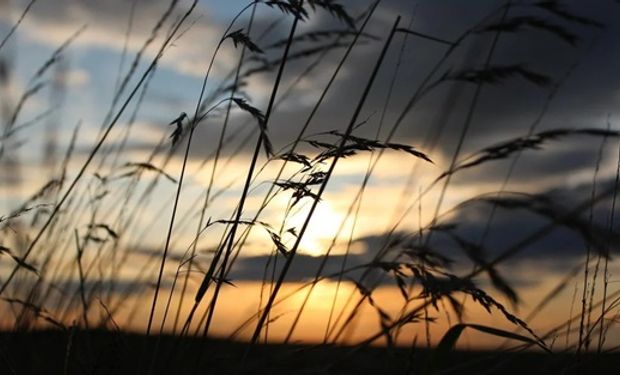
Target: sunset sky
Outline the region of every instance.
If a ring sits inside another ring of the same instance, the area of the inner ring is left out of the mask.
[[[5,152],[0,158],[0,216],[7,215],[60,171],[60,166],[75,129],[79,127],[75,149],[68,168],[69,177],[76,174],[109,121],[108,112],[117,113],[128,89],[110,111],[116,89],[170,2],[165,0],[40,0],[34,3],[14,34],[0,50],[2,122],[8,122],[25,91],[44,85],[25,101],[15,123],[18,129],[1,143]],[[519,0],[509,13],[514,18],[531,14],[565,27],[575,39],[531,27],[501,34],[491,61],[498,65],[518,64],[551,80],[544,88],[519,77],[504,79],[497,85],[484,84],[458,161],[485,147],[526,135],[534,123],[538,132],[555,129],[594,128],[618,130],[620,101],[619,3],[609,0],[563,2],[568,10],[598,24],[573,22]],[[338,273],[346,250],[348,267],[370,262],[390,230],[398,234],[414,233],[431,222],[440,197],[441,183],[426,192],[431,182],[449,168],[476,86],[470,82],[447,81],[439,84],[419,101],[397,130],[391,142],[413,146],[433,160],[432,164],[401,151],[385,151],[373,172],[356,215],[347,215],[375,153],[365,152],[340,160],[306,233],[287,279],[287,290],[314,277],[321,258],[337,235],[324,275]],[[78,186],[82,199],[93,199],[102,193],[102,212],[79,211],[66,231],[70,242],[74,227],[83,232],[93,214],[111,222],[120,212],[127,183],[125,163],[143,162],[159,147],[151,163],[178,180],[184,142],[166,162],[171,145],[169,123],[183,112],[193,114],[209,59],[228,24],[248,1],[201,1],[160,61],[130,129],[127,125],[134,114],[137,98],[129,105]],[[370,20],[364,36],[347,60],[309,127],[308,135],[346,128],[396,15],[402,15],[401,26],[451,42],[498,7],[498,1],[383,0]],[[523,151],[504,190],[509,197],[522,198],[518,193],[545,194],[560,210],[570,211],[591,197],[595,167],[601,154],[595,190],[601,192],[613,186],[618,160],[618,139],[573,134],[545,142],[540,149]],[[359,118],[354,136],[384,140],[409,99],[448,47],[444,44],[399,32],[395,38]],[[483,274],[478,284],[523,317],[583,260],[586,248],[580,232],[560,226],[497,268],[521,295],[520,305],[512,306]],[[155,266],[164,244],[177,183],[161,177],[152,195],[137,207],[134,199],[127,210],[136,218],[120,239],[130,254],[118,281],[141,293],[131,297],[150,301],[151,293],[140,288],[155,282]],[[348,36],[341,47],[331,49],[318,66],[313,65],[318,55],[292,60],[285,68],[277,103],[267,130],[276,152],[286,148],[301,129],[352,38]],[[164,283],[168,290],[180,261],[194,239],[224,115],[218,112],[197,127],[189,158]],[[439,224],[457,224],[456,233],[474,243],[482,238],[491,206],[488,202],[461,203],[501,189],[513,159],[508,158],[456,173],[439,208]],[[220,323],[214,333],[224,336],[256,311],[266,262],[274,247],[267,231],[256,225],[229,275],[236,287],[227,286],[215,316]],[[234,138],[224,146],[212,188],[217,197],[205,212],[210,221],[229,220],[240,198],[258,127],[246,113],[234,109],[226,135]],[[526,209],[498,209],[484,242],[485,257],[491,259],[549,222],[547,218]],[[250,35],[269,61],[279,58],[283,49],[269,46],[287,37],[293,19],[262,4],[257,8]],[[494,34],[474,29],[432,79],[484,64]],[[321,341],[336,282],[322,282],[311,302],[307,320],[295,335],[298,340]],[[267,160],[262,153],[242,218],[253,218],[283,161]],[[578,271],[556,301],[531,324],[544,331],[569,318],[573,295],[583,281]],[[207,95],[231,80],[241,52],[228,40],[219,51],[207,87]],[[240,93],[255,107],[265,111],[277,69],[245,79]],[[429,245],[455,261],[452,272],[466,275],[473,266],[448,233],[437,232]],[[153,59],[173,21],[183,14],[191,1],[182,0],[146,50],[128,87],[132,88]],[[224,224],[208,227],[199,238],[197,262],[206,267],[223,234]],[[0,38],[5,38],[30,1],[0,0]],[[344,30],[346,25],[319,9],[297,29],[297,35],[316,30]],[[278,229],[291,197],[290,190],[275,196],[259,218]],[[376,275],[378,299],[395,315],[403,302],[397,286]],[[312,200],[304,199],[292,209],[283,229],[302,227]],[[592,210],[592,223],[601,234],[609,224],[611,196]],[[281,340],[301,299],[274,313],[285,317],[274,324],[275,340]],[[358,340],[380,328],[376,313],[369,309],[360,317]],[[510,324],[478,307],[467,318],[510,328]],[[340,1],[354,18],[366,11],[372,1]],[[435,343],[449,325],[442,312],[432,311],[439,319],[432,331]],[[59,47],[69,42],[42,77],[34,76]],[[248,29],[250,8],[240,16],[231,30]],[[610,263],[610,285],[617,287],[620,263]],[[321,39],[294,44],[291,54],[321,43]],[[0,280],[13,269],[7,258],[0,258]],[[303,141],[298,152],[314,156],[318,150]],[[345,297],[355,289],[348,280],[339,292]],[[125,149],[112,163],[105,159],[122,145]],[[137,282],[133,277],[147,268],[152,276]],[[288,165],[285,176],[298,172],[300,165]],[[192,292],[201,281],[198,275],[190,277]],[[156,173],[152,173],[138,185],[144,190]],[[394,84],[387,110],[383,111],[392,79]],[[282,241],[291,246],[295,236],[284,233]],[[247,58],[247,67],[260,65],[259,58]],[[401,337],[403,343],[412,341],[414,329]],[[486,346],[483,336],[466,344]],[[609,338],[609,345],[620,342],[620,332]],[[335,136],[323,135],[317,139],[335,141]],[[130,329],[141,330],[143,323],[133,323]],[[40,261],[46,245],[37,247]],[[104,187],[95,175],[108,178]],[[588,221],[588,209],[579,216]]]

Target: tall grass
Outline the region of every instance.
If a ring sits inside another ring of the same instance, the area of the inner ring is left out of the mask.
[[[616,241],[615,212],[620,163],[613,159],[614,171],[609,172],[606,150],[619,136],[610,115],[604,127],[589,124],[577,128],[543,127],[552,105],[585,57],[549,73],[530,68],[532,61],[500,61],[503,40],[527,34],[550,36],[550,49],[562,43],[574,47],[581,38],[576,29],[604,33],[603,25],[554,1],[531,3],[507,1],[493,8],[452,38],[419,30],[412,14],[408,27],[400,25],[401,16],[390,14],[391,28],[376,33],[371,26],[386,7],[381,0],[369,2],[355,18],[347,6],[332,0],[250,1],[226,25],[209,54],[191,110],[181,108],[159,120],[166,133],[137,159],[130,147],[164,61],[199,21],[197,0],[187,3],[171,0],[127,65],[140,5],[132,1],[110,102],[93,146],[79,154],[85,126],[76,125],[61,162],[49,157],[50,180],[0,217],[2,328],[17,334],[51,328],[62,331],[68,341],[63,365],[65,374],[78,362],[83,371],[97,371],[96,330],[113,332],[115,350],[128,330],[142,329],[145,351],[138,364],[140,372],[161,373],[173,370],[175,362],[190,363],[194,373],[217,358],[208,347],[192,352],[192,340],[221,335],[221,325],[233,326],[229,339],[243,338],[248,344],[235,358],[234,370],[254,372],[259,343],[281,340],[287,344],[303,338],[302,330],[321,332],[318,348],[349,343],[345,359],[378,343],[396,350],[406,342],[414,355],[422,333],[431,352],[422,365],[409,356],[406,373],[440,373],[465,331],[491,337],[512,351],[575,352],[563,366],[586,366],[593,339],[598,357],[618,349],[607,344],[618,321],[620,298],[611,275]],[[596,155],[587,199],[558,203],[555,191],[538,188],[509,190],[525,157],[545,161],[544,146],[561,147],[567,141],[588,144]],[[525,300],[508,267],[513,259],[560,230],[584,242],[584,260],[577,259],[537,301]],[[510,89],[519,80],[544,99],[523,133],[464,154],[484,109],[484,93]],[[22,146],[16,137],[41,124],[54,108],[20,124],[31,103],[45,91],[49,74],[61,75],[67,53],[88,29],[87,24],[68,38],[40,66],[4,116],[0,152],[3,169]],[[370,213],[377,241],[358,258],[353,246],[364,241],[365,204],[387,198],[372,195],[382,171],[411,169],[394,207]],[[241,322],[229,322],[228,290],[250,290],[252,284],[234,279],[259,249],[264,257],[258,302]],[[420,128],[417,119],[426,102],[442,96],[447,85],[451,90],[437,117],[443,122],[425,138],[399,136],[406,126]],[[544,326],[535,320],[543,310],[561,301],[569,286],[580,287],[580,311]],[[323,242],[316,269],[306,270],[306,278],[294,279],[291,272],[309,258],[304,245],[321,224],[335,234]],[[455,185],[475,173],[498,174],[499,189],[459,196]],[[510,215],[532,217],[515,242],[511,233],[501,233],[497,220]],[[350,161],[368,160],[341,202],[333,199],[348,176],[345,168]],[[330,285],[332,294],[323,301],[328,308],[320,327],[308,326],[322,285]],[[31,0],[0,42],[0,55],[38,4]],[[344,72],[363,76],[352,99],[337,97]],[[293,99],[312,97],[308,113],[295,113],[288,129],[278,128],[287,112],[296,108]],[[410,66],[406,51],[416,51],[428,45],[434,60],[423,66]],[[321,113],[334,106],[350,116],[345,124],[322,124]],[[336,228],[328,228],[319,209],[331,205],[342,211]],[[481,212],[479,233],[467,234],[467,223],[453,220]],[[468,313],[478,311],[500,319],[498,324],[468,320]],[[50,103],[70,107],[73,103],[59,99],[68,88],[55,87]],[[234,65],[218,66],[225,52],[234,52]],[[388,289],[400,299],[384,305],[380,296]],[[506,235],[506,240],[490,253],[491,237]],[[265,87],[255,99],[247,91],[259,82]],[[359,325],[371,316],[378,322],[367,330]],[[438,338],[433,332],[438,321],[447,326]],[[468,48],[485,50],[479,63]],[[14,366],[0,347],[0,354],[14,374]],[[326,372],[339,366],[335,361],[321,365]],[[525,303],[528,312],[523,319],[516,311]],[[451,128],[450,117],[458,117],[458,129]],[[386,160],[402,160],[402,165],[386,165]],[[395,36],[403,36],[399,49],[395,49]],[[86,350],[75,348],[84,336]],[[203,140],[215,128],[213,142]],[[381,112],[377,122],[372,114],[378,106]],[[310,81],[318,91],[305,92]],[[61,144],[52,131],[50,143]],[[265,24],[265,14],[278,19]],[[177,336],[169,341],[163,338],[168,332]],[[398,94],[406,86],[406,98]]]

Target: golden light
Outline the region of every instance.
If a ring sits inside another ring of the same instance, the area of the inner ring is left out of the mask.
[[[328,201],[321,201],[317,206],[301,241],[300,246],[300,251],[305,254],[313,256],[319,256],[325,253],[330,242],[337,233],[342,221],[344,218],[344,214],[337,212]],[[308,205],[302,209],[294,212],[288,221],[289,227],[293,227],[300,231],[311,207]],[[344,231],[348,230],[345,226]]]

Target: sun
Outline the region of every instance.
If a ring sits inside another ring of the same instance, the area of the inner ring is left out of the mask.
[[[317,206],[300,243],[299,251],[305,254],[313,256],[319,256],[325,254],[330,242],[337,233],[338,229],[341,225],[344,215],[336,211],[330,203],[326,201],[322,201]],[[292,214],[288,221],[288,226],[293,227],[298,231],[301,229],[310,209],[309,206]]]

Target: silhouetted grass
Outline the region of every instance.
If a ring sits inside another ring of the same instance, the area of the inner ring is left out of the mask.
[[[517,37],[524,31],[553,37],[551,42],[574,47],[581,42],[580,28],[604,31],[604,25],[571,10],[558,1],[506,2],[494,8],[455,37],[436,36],[418,29],[413,17],[406,28],[397,14],[391,29],[375,34],[366,30],[382,0],[373,1],[355,18],[344,3],[332,0],[248,1],[231,20],[210,53],[192,111],[182,107],[162,121],[162,137],[139,159],[128,148],[160,61],[190,28],[198,3],[169,2],[124,72],[139,2],[132,2],[114,90],[94,145],[80,156],[77,124],[60,163],[50,156],[48,180],[0,217],[0,261],[11,270],[1,277],[0,368],[9,373],[196,373],[206,371],[228,373],[522,373],[533,369],[570,374],[610,370],[617,361],[617,348],[604,345],[611,329],[619,320],[620,292],[610,280],[609,262],[619,236],[614,226],[620,162],[612,186],[602,180],[606,146],[619,138],[609,115],[606,128],[591,126],[538,130],[550,106],[577,65],[572,64],[560,78],[533,68],[535,61],[495,61],[505,33]],[[573,140],[600,141],[587,200],[559,203],[552,192],[507,190],[525,153],[544,162],[546,146]],[[524,81],[534,90],[547,90],[540,110],[524,134],[462,156],[481,111],[481,96],[486,89],[507,90],[514,80]],[[507,262],[559,229],[569,232],[585,244],[585,261],[567,269],[558,282],[534,301],[524,299]],[[321,204],[326,204],[343,159],[369,160],[343,207],[347,207],[314,272],[285,293],[293,263],[300,260],[302,244]],[[233,276],[240,262],[261,237],[270,254],[264,266],[258,306],[223,341],[213,339],[225,288],[244,288]],[[353,253],[365,201],[382,200],[368,189],[389,153],[414,165],[391,218],[383,211],[372,222],[379,240],[369,248],[363,262],[353,263]],[[29,122],[20,123],[24,111],[48,86],[47,78],[86,28],[82,27],[51,53],[4,115],[0,147],[0,161],[19,169],[20,161],[11,154],[23,146],[15,139],[55,111],[45,110]],[[355,105],[346,124],[331,123],[316,130],[318,112],[340,98],[332,97],[346,64],[357,64],[355,52],[362,47],[376,59],[358,92],[354,92]],[[462,113],[455,110],[459,97],[454,90],[438,116],[444,124],[414,145],[395,137],[424,100],[450,84],[473,88]],[[330,280],[337,281],[324,326],[312,327],[325,334],[320,345],[293,345],[318,285]],[[316,73],[330,73],[307,115],[293,116],[296,133],[276,128],[274,118]],[[580,311],[540,329],[533,320],[574,284],[583,266]],[[450,199],[455,178],[473,172],[483,173],[501,162],[501,184],[495,191]],[[531,225],[517,240],[491,244],[496,215],[532,215]],[[415,41],[441,50],[417,82],[409,81],[404,53]],[[468,330],[495,337],[504,346],[489,352],[458,352],[459,339]],[[479,206],[486,208],[481,236],[461,230],[469,224],[455,219]],[[376,330],[355,342],[348,337],[362,316],[376,318]],[[501,317],[508,329],[468,320],[468,313],[477,309]],[[245,90],[256,76],[267,82],[266,103],[254,101]],[[385,284],[398,292],[400,308],[391,312],[376,295]],[[238,56],[221,78],[214,76],[216,60],[227,47]],[[255,11],[263,7],[282,19],[267,23],[262,35],[256,35]],[[167,220],[165,238],[155,252],[143,247],[154,233],[160,220]],[[1,50],[37,4],[31,0],[0,43]],[[214,148],[196,144],[195,136],[206,127],[217,128]],[[472,64],[465,46],[488,42],[481,64]],[[292,316],[282,345],[275,344],[273,324]],[[319,14],[339,23],[339,27],[306,28]],[[371,114],[370,95],[378,96],[382,105],[378,123]],[[449,325],[440,338],[431,336],[431,327],[444,318]],[[385,63],[393,52],[395,35],[403,37],[394,65]],[[292,311],[280,311],[281,306],[298,297],[302,302]],[[389,77],[386,93],[375,93],[383,74]],[[405,348],[402,339],[411,325],[418,329]],[[449,116],[459,116],[459,129],[446,127]],[[239,176],[231,165],[241,159],[247,168]],[[0,89],[4,90],[11,72],[3,67]],[[125,129],[113,134],[133,104]],[[287,25],[287,38],[276,35],[279,22]],[[456,133],[455,144],[442,144],[447,132]],[[399,86],[408,87],[407,98],[395,97]],[[250,22],[241,28],[240,19],[251,8]],[[146,334],[130,334],[143,320]],[[328,272],[327,263],[337,260],[337,272]],[[523,319],[518,309],[526,303],[530,309]],[[162,197],[162,190],[175,187],[174,195]],[[189,190],[198,186],[201,194],[194,199]],[[453,62],[464,55],[464,65],[456,68]],[[284,204],[271,220],[279,198]],[[423,215],[422,202],[434,207]],[[294,78],[288,71],[303,66]],[[345,246],[342,255],[334,253],[339,245]],[[201,247],[208,235],[211,248]],[[55,150],[58,136],[50,133]],[[195,182],[206,175],[205,186]],[[451,149],[443,156],[436,148]],[[596,354],[589,343],[596,338]],[[64,96],[59,86],[53,95]],[[388,127],[390,112],[396,116]],[[164,304],[158,298],[168,292]],[[415,216],[414,226],[405,222]]]

